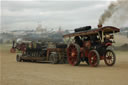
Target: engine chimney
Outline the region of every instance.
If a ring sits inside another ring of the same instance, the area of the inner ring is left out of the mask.
[[[98,28],[102,28],[102,24],[100,24],[99,23]]]

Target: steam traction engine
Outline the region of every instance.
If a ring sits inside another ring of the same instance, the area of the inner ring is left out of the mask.
[[[96,29],[91,29],[91,26],[85,26],[87,27],[83,27],[75,29],[75,33],[71,33],[63,36],[67,42],[68,45],[67,50],[68,61],[71,65],[75,66],[79,65],[81,61],[85,61],[88,65],[90,65],[94,67],[98,66],[100,62],[100,60],[104,60],[105,64],[108,66],[112,66],[114,65],[116,60],[116,56],[112,49],[111,48],[113,42],[114,44],[114,35],[112,34],[119,32],[120,30],[118,28],[110,26],[101,27]]]

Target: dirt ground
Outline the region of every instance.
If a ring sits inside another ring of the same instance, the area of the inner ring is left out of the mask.
[[[0,74],[1,80],[0,78],[1,85],[128,85],[128,52],[122,52],[116,51],[117,59],[115,66],[111,67],[106,66],[103,61],[101,61],[99,67],[92,67],[88,66],[84,63],[79,66],[72,66],[68,64],[61,64],[55,65],[47,63],[39,63],[21,62],[16,62],[16,56],[15,52],[14,54],[9,52],[10,47],[7,45],[0,45],[0,69]]]

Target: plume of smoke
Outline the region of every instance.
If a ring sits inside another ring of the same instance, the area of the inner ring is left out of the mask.
[[[109,20],[110,18],[113,22],[112,23],[117,25],[122,24],[126,24],[126,23],[128,20],[128,0],[118,0],[117,2],[113,2],[108,6],[107,10],[105,10],[103,14],[101,16],[99,20],[99,25],[103,24]]]

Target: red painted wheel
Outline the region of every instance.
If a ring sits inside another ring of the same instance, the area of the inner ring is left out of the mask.
[[[95,50],[93,50],[89,52],[88,56],[89,64],[94,67],[97,67],[99,65],[100,59],[99,53]]]
[[[10,51],[11,53],[15,53],[16,51],[16,49],[15,48],[11,48]]]
[[[116,61],[116,57],[114,52],[112,51],[114,50],[109,50],[111,49],[107,50],[105,56],[104,57],[104,61],[107,66],[113,66],[114,65]]]
[[[69,65],[70,63],[71,65],[76,66],[80,64],[80,49],[79,45],[75,44],[70,44],[68,48],[67,49],[67,53]]]

